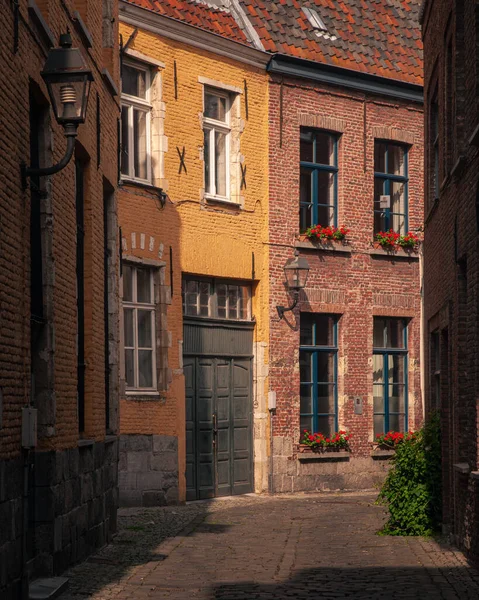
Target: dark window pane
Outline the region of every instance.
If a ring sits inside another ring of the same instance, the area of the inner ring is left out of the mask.
[[[132,289],[133,285],[132,283],[133,273],[132,268],[128,265],[123,265],[123,300],[131,302],[133,299],[133,295]]]
[[[334,136],[325,132],[316,132],[316,154],[315,161],[316,163],[331,166],[335,166],[335,161],[334,150],[335,140]]]
[[[389,404],[389,413],[404,413],[404,396],[405,386],[402,384],[394,384],[388,386],[389,390],[388,389],[389,396],[388,400]]]
[[[312,422],[313,418],[309,416],[301,416],[300,419],[300,429],[302,433],[305,429],[309,431],[312,431]]]
[[[134,330],[133,309],[124,309],[124,343],[125,347],[134,347]]]
[[[314,162],[313,136],[312,131],[302,129],[300,133],[300,160],[304,162]]]
[[[227,288],[226,284],[217,284],[216,287],[217,307],[218,313],[218,317],[222,318],[226,318]]]
[[[152,303],[151,294],[151,272],[147,269],[137,269],[137,301],[143,303]]]
[[[373,411],[376,415],[376,413],[384,413],[384,385],[374,384],[373,387]]]
[[[386,173],[386,144],[383,142],[375,142],[374,149],[374,170],[377,172]]]
[[[300,387],[300,413],[310,414],[313,412],[312,395],[312,389],[313,389],[311,384],[302,384]]]
[[[305,351],[300,351],[300,381],[303,383],[308,382],[312,382],[312,361],[313,353]]]
[[[323,352],[316,352],[317,360],[317,382],[334,382],[334,359],[335,353]]]
[[[401,146],[389,144],[388,147],[388,173],[396,175],[404,176],[405,172],[405,163],[404,161],[405,157],[404,148]]]
[[[125,175],[130,175],[129,170],[129,123],[128,125],[129,108],[125,106],[122,106],[121,113],[121,173]]]
[[[301,313],[300,318],[300,345],[309,346],[313,345],[313,333],[314,313]]]
[[[405,426],[404,428],[405,422],[404,415],[389,415],[389,430],[392,431],[397,431],[404,432],[405,428]]]
[[[229,312],[228,317],[231,319],[238,319],[238,286],[232,285],[228,285],[228,302]]]
[[[146,133],[147,121],[147,113],[143,111],[134,109],[133,112],[133,128],[134,150],[134,176],[143,179],[147,179],[147,137]]]
[[[152,350],[138,350],[139,383],[139,387],[153,387],[152,360]]]
[[[123,65],[122,70],[122,93],[145,99],[146,97],[146,75],[145,71],[133,68],[127,65]]]
[[[247,286],[239,286],[239,295],[240,293],[239,302],[239,319],[245,320],[249,318],[249,310],[250,288]]]
[[[322,434],[326,436],[330,436],[335,430],[335,420],[333,416],[327,417],[328,416],[318,417],[318,427],[317,432]]]
[[[314,330],[315,334],[314,345],[319,346],[335,346],[334,335],[334,318],[325,314],[314,314]]]
[[[125,371],[126,387],[134,387],[135,384],[134,379],[134,349],[126,349],[125,352]]]
[[[317,392],[318,396],[317,403],[317,414],[335,414],[335,392],[334,394],[335,386],[331,385],[317,384]]]
[[[312,176],[313,172],[305,167],[301,167],[300,176],[300,199],[301,203],[312,203]]]
[[[374,318],[373,333],[373,346],[377,348],[386,348],[386,323],[384,319],[380,318]]]
[[[404,355],[388,355],[388,377],[389,383],[401,383],[401,384],[405,382],[405,372],[404,368],[405,364],[405,359]]]
[[[205,187],[206,193],[212,193],[210,181],[210,130],[205,129],[204,134],[204,155],[205,177]]]
[[[137,310],[138,326],[138,346],[141,348],[152,348],[152,312],[148,310]]]
[[[318,182],[317,203],[327,205],[334,206],[334,188],[335,174],[325,171],[321,171],[317,171]],[[326,225],[330,223],[324,223]]]
[[[405,348],[404,339],[405,323],[403,319],[388,319],[387,324],[387,347],[394,348]]]
[[[205,117],[224,122],[226,118],[226,98],[217,95],[212,93],[205,93],[205,110],[204,115]]]
[[[376,234],[382,231],[386,231],[388,229],[386,219],[386,213],[384,212],[375,212],[374,215],[374,234]]]
[[[374,181],[374,210],[382,210],[380,204],[380,196],[386,195],[386,180],[378,177]]]
[[[374,436],[375,438],[377,434],[381,434],[386,433],[385,428],[384,416],[382,415],[374,415],[373,419],[374,423]]]
[[[317,211],[318,216],[317,220],[317,224],[323,226],[329,226],[334,224],[334,210],[332,207],[322,206],[318,206]]]

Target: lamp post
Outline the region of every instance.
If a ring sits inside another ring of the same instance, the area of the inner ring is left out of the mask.
[[[84,60],[78,48],[72,48],[72,39],[70,33],[60,35],[60,47],[50,49],[41,75],[47,86],[56,121],[64,127],[64,134],[67,139],[67,147],[64,157],[54,166],[42,168],[33,168],[21,163],[22,188],[27,189],[27,177],[34,175],[42,176],[51,175],[60,171],[69,163],[73,154],[78,125],[85,123],[90,86],[93,77]]]
[[[293,301],[289,307],[279,306],[276,306],[279,318],[282,319],[285,312],[291,311],[296,307],[299,297],[299,291],[305,287],[310,269],[308,262],[304,257],[296,257],[288,259],[284,267],[285,278],[288,291],[292,291]]]

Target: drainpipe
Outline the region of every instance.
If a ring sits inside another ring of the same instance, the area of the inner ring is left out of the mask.
[[[424,305],[424,261],[423,244],[421,244],[419,251],[419,265],[420,287],[420,378],[421,392],[422,414],[423,419],[425,419],[425,382],[426,378],[425,376],[426,366],[424,362],[425,352],[426,331],[427,331],[426,327]]]

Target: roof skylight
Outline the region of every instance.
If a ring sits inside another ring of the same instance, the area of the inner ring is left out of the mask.
[[[302,10],[314,30],[319,31],[328,31],[323,21],[316,10],[302,6]]]

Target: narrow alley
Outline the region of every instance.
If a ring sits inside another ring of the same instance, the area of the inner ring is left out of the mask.
[[[385,515],[383,507],[375,505],[376,493],[352,493],[348,494],[309,494],[275,496],[247,496],[187,504],[181,507],[120,510],[119,533],[112,544],[85,563],[69,571],[70,587],[61,600],[141,599],[145,598],[181,600],[194,598],[209,600],[338,598],[397,599],[415,598],[474,599],[479,598],[479,572],[468,565],[461,553],[433,539],[377,536]]]

